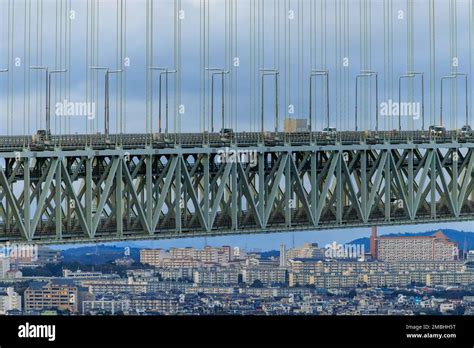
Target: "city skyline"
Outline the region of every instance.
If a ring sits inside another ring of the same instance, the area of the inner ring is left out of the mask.
[[[100,243],[99,244],[123,246],[144,247],[148,246],[165,249],[173,246],[180,247],[199,247],[207,244],[212,246],[231,245],[242,247],[254,245],[255,249],[268,250],[278,250],[280,244],[292,245],[294,240],[296,244],[317,242],[323,245],[329,244],[333,242],[346,243],[359,238],[370,238],[370,228],[346,229],[337,229],[313,231],[280,232],[259,234],[257,233],[244,235],[226,236],[217,236],[186,238],[155,240],[131,241]],[[443,229],[457,230],[463,232],[474,232],[471,222],[460,222],[458,223],[445,223],[414,225],[410,226],[390,226],[378,227],[378,234],[382,235],[396,233],[422,233],[432,231],[434,232]],[[96,243],[86,244],[79,245],[75,244],[61,245],[52,245],[52,247],[59,250],[84,246],[89,246],[96,245]]]
[[[199,314],[248,314],[285,315],[330,314],[358,315],[474,314],[473,269],[474,253],[454,255],[449,249],[458,244],[439,232],[431,237],[414,236],[399,238],[378,237],[373,229],[370,249],[359,248],[355,245],[321,245],[306,243],[288,248],[281,243],[279,254],[269,255],[228,245],[218,247],[157,249],[141,248],[133,257],[116,254],[94,265],[88,265],[87,261],[99,256],[83,250],[81,258],[74,260],[68,250],[60,252],[44,247],[38,250],[38,258],[24,257],[0,258],[0,279],[28,280],[28,287],[0,286],[0,314],[23,312],[29,314],[94,315]],[[406,253],[406,244],[410,239],[416,246]],[[45,270],[53,273],[48,276],[43,275]]]

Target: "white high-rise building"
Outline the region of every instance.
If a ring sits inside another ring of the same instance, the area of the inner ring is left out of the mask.
[[[16,310],[14,309],[21,311],[22,308],[21,303],[21,296],[17,293],[15,292],[13,287],[8,287],[4,288],[0,288],[0,315],[4,315],[10,310]]]
[[[0,278],[6,278],[7,273],[10,269],[10,259],[7,257],[0,257]]]
[[[317,243],[305,243],[304,245],[299,247],[293,248],[288,250],[287,255],[287,259],[294,259],[309,258],[314,259],[312,258],[323,259],[325,256],[325,249],[321,248],[319,248]]]
[[[280,264],[279,262],[280,267],[286,267],[287,265],[287,261],[286,248],[285,244],[281,244],[280,247]]]

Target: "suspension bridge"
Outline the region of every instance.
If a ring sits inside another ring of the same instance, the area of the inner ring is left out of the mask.
[[[129,1],[103,2],[95,0],[20,1],[4,0],[3,5],[0,87],[4,128],[0,137],[0,242],[62,243],[170,238],[445,222],[474,220],[474,133],[471,129],[471,84],[474,1],[460,1],[333,1],[322,0],[262,1]],[[446,39],[438,32],[436,10],[444,13],[450,30]],[[458,50],[457,43],[461,34],[469,36],[468,50]],[[415,38],[428,47],[426,56],[416,54]],[[397,39],[403,39],[404,61],[397,55]],[[387,114],[383,107],[414,108]],[[45,23],[55,23],[56,33],[44,31]],[[134,11],[145,17],[145,21],[134,20]],[[133,56],[129,47],[144,49]],[[137,44],[137,30],[146,42]],[[351,18],[352,11],[359,11],[359,18]],[[426,21],[414,21],[422,13]],[[190,57],[193,44],[197,58]],[[132,63],[144,57],[143,65]]]

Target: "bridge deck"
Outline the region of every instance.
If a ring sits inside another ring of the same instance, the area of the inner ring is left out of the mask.
[[[64,135],[53,135],[47,140],[40,139],[36,136],[0,136],[0,151],[17,151],[26,148],[36,151],[49,150],[59,147],[64,150],[72,150],[83,149],[87,147],[97,149],[108,149],[120,146],[126,149],[142,148],[147,145],[154,148],[172,148],[178,145],[186,148],[207,146],[212,147],[220,147],[232,145],[242,147],[263,145],[267,146],[288,145],[307,145],[311,144],[326,145],[340,144],[345,145],[365,143],[370,144],[383,144],[388,142],[392,144],[417,143],[427,143],[434,142],[438,143],[467,142],[474,140],[474,134],[457,131],[448,131],[442,135],[435,136],[427,131],[391,131],[369,132],[344,131],[331,134],[320,132],[279,133],[269,132],[263,133],[257,132],[240,132],[225,136],[218,133],[193,133],[171,134],[166,135],[162,133],[146,134],[142,133],[130,134],[112,134],[107,137],[102,134],[88,135],[84,134]]]
[[[4,147],[0,153],[0,241],[16,241],[46,243],[60,243],[133,239],[152,239],[301,230],[358,227],[470,220],[474,220],[474,141],[464,137],[465,144],[456,132],[454,139],[425,137],[420,133],[412,133],[398,144],[392,141],[377,146],[355,140],[361,133],[338,133],[339,138],[353,139],[350,143],[341,145],[319,133],[296,133],[289,136],[293,142],[299,139],[300,143],[280,146],[280,140],[270,136],[265,141],[265,147],[258,143],[258,133],[236,134],[238,140],[249,139],[247,146],[257,145],[254,162],[243,160],[233,161],[223,160],[216,147],[230,144],[220,140],[220,134],[212,134],[214,148],[189,145],[202,140],[198,134],[184,136],[189,148],[146,149],[143,144],[147,135],[128,135],[128,139],[142,145],[129,146],[135,150],[115,149],[115,145],[103,143],[92,151],[83,148],[83,136],[74,136],[69,144],[72,148],[59,150],[46,148],[22,152],[18,157]],[[310,136],[318,137],[316,147],[310,143]],[[413,139],[423,143],[419,145]]]

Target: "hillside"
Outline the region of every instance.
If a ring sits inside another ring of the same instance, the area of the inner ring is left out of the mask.
[[[122,247],[101,245],[95,246],[88,246],[66,249],[61,252],[64,262],[78,262],[84,264],[97,264],[95,265],[106,263],[125,256],[126,249]],[[139,261],[139,248],[130,248],[130,257],[134,259],[135,261]]]

